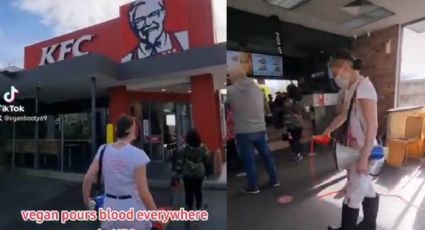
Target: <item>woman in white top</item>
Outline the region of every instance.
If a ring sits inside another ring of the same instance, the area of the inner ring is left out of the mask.
[[[334,56],[331,64],[336,83],[344,90],[344,103],[341,114],[337,116],[328,128],[326,129],[325,134],[329,134],[347,122],[346,139],[347,146],[360,150],[360,158],[347,169],[348,171],[347,177],[348,181],[345,190],[345,196],[342,214],[341,228],[328,227],[329,230],[336,229],[344,230],[361,229],[365,229],[372,230],[376,229],[376,221],[379,203],[379,198],[372,186],[372,176],[369,175],[368,170],[369,157],[373,148],[376,143],[376,138],[378,126],[377,113],[377,94],[373,85],[369,79],[362,76],[353,67],[356,61],[348,50],[340,50]],[[364,218],[358,227],[357,222],[360,206],[363,206]],[[348,113],[351,102],[352,103],[350,115]]]
[[[133,207],[136,213],[139,210],[156,210],[157,208],[150,192],[148,185],[146,173],[146,167],[150,160],[144,151],[135,147],[130,144],[135,138],[135,123],[134,118],[124,115],[118,119],[116,126],[116,133],[117,141],[109,145],[100,147],[96,156],[89,168],[83,183],[83,196],[84,202],[87,206],[90,201],[90,192],[93,184],[96,180],[99,169],[99,157],[101,149],[105,148],[102,160],[102,175],[104,179],[105,191],[104,209],[109,208],[112,210],[128,210]],[[101,223],[102,229],[118,229],[123,228],[127,229],[150,230],[152,224],[147,221],[109,221]]]

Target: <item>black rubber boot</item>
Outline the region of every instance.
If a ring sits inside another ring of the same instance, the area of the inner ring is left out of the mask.
[[[342,216],[341,227],[328,227],[328,230],[357,230],[357,221],[359,214],[359,209],[354,209],[347,206],[349,205],[344,204],[342,210]]]
[[[379,205],[379,197],[378,195],[374,198],[364,198],[364,200],[362,204],[363,208],[364,218],[362,221],[359,225],[359,230],[376,230],[377,227],[376,224],[377,217]]]

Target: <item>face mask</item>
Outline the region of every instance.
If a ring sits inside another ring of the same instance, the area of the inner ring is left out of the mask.
[[[334,78],[336,79],[334,79],[337,86],[343,89],[347,89],[349,84],[348,80],[347,79],[342,77],[339,75]]]

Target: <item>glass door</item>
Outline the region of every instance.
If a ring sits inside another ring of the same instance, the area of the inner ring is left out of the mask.
[[[166,103],[146,102],[141,104],[142,109],[140,111],[141,116],[138,117],[140,133],[138,144],[149,156],[153,161],[167,161],[174,152],[184,144],[184,135],[192,128],[191,111],[190,104]]]
[[[164,121],[163,116],[162,103],[147,102],[142,104],[142,115],[140,124],[141,132],[140,139],[143,148],[150,158],[154,161],[164,161],[163,150],[163,146],[164,140],[163,131],[164,127],[163,123]]]

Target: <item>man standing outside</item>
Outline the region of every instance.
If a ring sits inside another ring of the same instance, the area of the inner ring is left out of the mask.
[[[255,161],[255,148],[263,158],[264,162],[269,178],[269,186],[276,187],[280,185],[277,179],[275,162],[271,155],[266,135],[266,128],[264,112],[264,105],[263,94],[258,86],[250,79],[246,75],[246,70],[239,59],[239,64],[233,64],[228,67],[230,81],[233,83],[227,88],[228,102],[233,112],[237,146],[244,163],[245,170],[247,174],[247,186],[241,191],[248,194],[258,194],[260,191],[258,186],[257,171]]]

